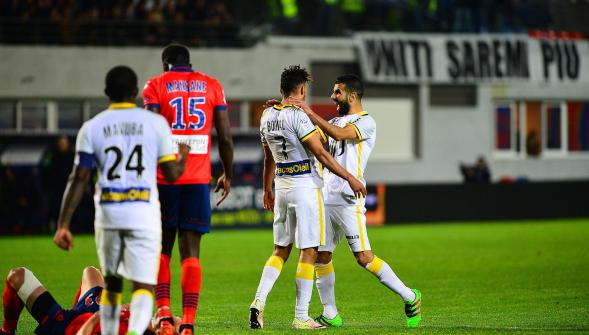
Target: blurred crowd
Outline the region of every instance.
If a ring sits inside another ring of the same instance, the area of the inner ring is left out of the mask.
[[[48,19],[58,22],[67,21],[90,22],[97,22],[101,20],[119,20],[158,23],[172,22],[179,24],[190,22],[199,22],[204,24],[219,25],[232,23],[232,16],[224,2],[219,0],[99,0],[92,1],[82,0],[2,0],[1,5],[1,12],[3,17],[17,18],[22,20],[33,19]]]
[[[358,30],[381,31],[481,33],[492,32],[505,33],[555,29],[566,30],[570,27],[587,27],[581,13],[588,7],[588,3],[569,0],[323,0],[96,0],[1,0],[0,5],[0,43],[61,44],[158,45],[175,41],[198,46],[239,46],[243,27],[262,27],[261,31],[287,35],[342,36]]]
[[[93,1],[81,0],[1,0],[0,7],[3,28],[0,32],[4,41],[11,38],[22,40],[7,41],[15,43],[52,44],[98,44],[121,45],[160,45],[176,41],[194,45],[223,44],[224,33],[236,31],[232,13],[224,1],[216,0],[97,0]]]
[[[327,0],[96,0],[2,0],[0,4],[0,43],[45,44],[161,45],[174,41],[197,46],[239,46],[243,37],[242,27],[262,26],[261,31],[287,35],[336,36],[348,35],[354,31],[377,31],[483,33],[491,32],[506,33],[556,29],[566,30],[570,27],[586,27],[587,23],[578,12],[587,9],[588,4],[569,0]]]
[[[363,0],[318,0],[306,1],[282,0],[283,11],[291,4],[295,3],[304,13],[293,15],[293,20],[297,20],[302,24],[298,29],[307,29],[302,32],[314,35],[338,35],[347,31],[367,30],[372,31],[435,32],[476,33],[497,32],[501,33],[522,32],[532,29],[550,29],[553,24],[550,1],[537,0],[533,1],[521,0]]]

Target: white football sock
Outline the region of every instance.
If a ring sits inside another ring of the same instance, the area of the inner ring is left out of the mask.
[[[404,301],[409,300],[411,301],[415,299],[415,295],[413,291],[402,282],[397,276],[389,265],[381,259],[374,255],[374,259],[371,263],[367,264],[366,269],[375,275],[380,281],[384,285],[391,290],[398,294]]]
[[[281,257],[272,255],[267,261],[264,267],[260,281],[255,295],[255,299],[259,299],[263,305],[265,305],[267,297],[273,286],[280,274],[283,266],[284,261]]]
[[[323,316],[329,319],[333,319],[338,313],[335,300],[335,291],[334,287],[335,283],[335,274],[332,262],[327,264],[315,263],[316,281],[316,285],[320,298],[321,302],[323,305]]]
[[[119,323],[121,307],[121,301],[122,295],[121,293],[111,292],[107,291],[107,289],[103,289],[101,297],[100,308],[100,312],[101,334],[106,335],[118,335],[119,331]]]
[[[138,334],[143,334],[147,328],[151,319],[153,311],[153,294],[147,290],[143,289],[140,289],[133,292],[130,307],[129,332],[134,331]]]
[[[305,322],[310,319],[308,314],[308,310],[312,294],[313,288],[313,273],[314,267],[312,264],[299,262],[297,267],[296,280],[296,298],[295,317],[301,321]]]

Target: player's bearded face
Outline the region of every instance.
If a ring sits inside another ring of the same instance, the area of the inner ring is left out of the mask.
[[[350,109],[350,104],[348,100],[348,94],[344,93],[334,100],[337,106],[337,110],[339,115],[344,116],[342,115],[347,115]]]
[[[332,101],[336,104],[336,108],[339,115],[347,115],[350,109],[349,97],[349,93],[345,89],[344,85],[339,83],[334,85],[333,92],[331,96]]]

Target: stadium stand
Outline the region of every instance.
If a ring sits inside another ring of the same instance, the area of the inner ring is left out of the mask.
[[[162,45],[174,41],[197,46],[233,47],[249,45],[266,32],[285,35],[324,36],[344,36],[356,31],[434,32],[455,33],[516,33],[551,30],[572,32],[587,31],[587,24],[582,15],[589,5],[585,2],[568,1],[567,6],[561,6],[562,1],[548,0],[529,1],[517,0],[494,0],[476,1],[454,0],[397,0],[393,1],[373,0],[255,0],[248,1],[188,0],[107,0],[99,1],[53,0],[5,0],[0,5],[0,44],[80,45]]]

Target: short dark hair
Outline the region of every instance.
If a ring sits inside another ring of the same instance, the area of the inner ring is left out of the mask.
[[[105,94],[109,97],[111,101],[120,102],[135,98],[137,91],[137,85],[138,81],[137,76],[133,70],[129,67],[121,65],[113,68],[107,73],[105,81]]]
[[[285,95],[291,94],[296,90],[299,85],[304,84],[311,81],[311,77],[307,70],[299,65],[292,65],[286,68],[285,68],[281,75],[281,81],[280,86],[281,92]]]
[[[346,74],[336,78],[335,84],[344,84],[348,92],[355,92],[360,100],[361,100],[364,94],[364,87],[363,83],[360,78],[360,77],[354,74]]]
[[[188,48],[182,45],[178,44],[169,44],[162,52],[162,62],[168,64],[172,65],[183,64],[190,64],[190,56]]]

